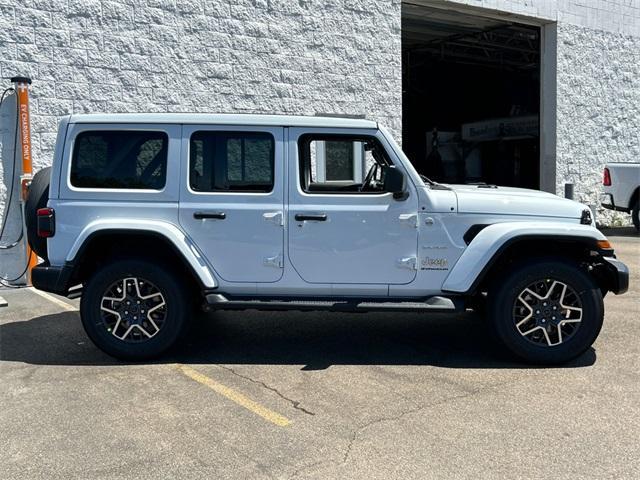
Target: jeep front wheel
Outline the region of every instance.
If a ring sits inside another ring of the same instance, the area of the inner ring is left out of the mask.
[[[114,357],[125,360],[146,360],[158,356],[170,348],[182,336],[187,320],[187,296],[182,286],[176,281],[175,276],[150,262],[138,260],[122,260],[109,265],[100,270],[89,280],[84,289],[80,307],[82,323],[89,337],[101,350]]]
[[[499,340],[516,356],[526,361],[543,364],[556,364],[568,361],[580,355],[590,347],[598,335],[603,323],[604,311],[602,293],[590,276],[575,265],[558,260],[530,261],[517,267],[510,272],[499,287],[490,293],[490,305],[489,314]]]

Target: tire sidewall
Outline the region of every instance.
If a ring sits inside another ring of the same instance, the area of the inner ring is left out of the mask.
[[[591,346],[601,330],[604,314],[604,309],[601,291],[589,276],[575,265],[560,260],[545,260],[522,264],[514,269],[507,277],[502,285],[495,291],[489,312],[497,337],[516,356],[526,361],[545,364],[553,364],[566,362],[581,354]],[[535,345],[522,336],[517,330],[513,317],[513,307],[517,297],[525,288],[536,281],[547,278],[560,281],[568,285],[576,291],[582,304],[582,320],[576,333],[568,340],[557,346],[548,347]]]
[[[125,360],[146,360],[154,358],[168,350],[181,336],[185,328],[187,314],[186,294],[172,273],[164,270],[150,262],[138,260],[120,260],[101,269],[89,280],[83,292],[80,308],[82,323],[87,334],[96,345],[106,353],[114,357]],[[120,340],[107,331],[103,323],[100,311],[101,301],[108,288],[117,281],[130,276],[144,279],[154,284],[163,294],[166,304],[167,316],[163,325],[158,333],[150,339],[140,343],[128,343]]]

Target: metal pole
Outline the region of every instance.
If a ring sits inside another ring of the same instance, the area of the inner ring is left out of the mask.
[[[574,198],[574,184],[572,183],[565,183],[565,198],[573,200]]]
[[[18,109],[18,121],[19,125],[22,162],[22,174],[20,178],[22,207],[24,209],[28,193],[28,188],[32,179],[32,160],[31,135],[29,109],[29,86],[33,81],[27,77],[12,77],[11,82],[15,84],[15,90],[17,95]],[[26,251],[28,268],[27,273],[27,283],[31,284],[31,270],[37,263],[37,255],[31,249],[26,239],[27,235],[25,233]],[[23,226],[26,232],[26,225]]]

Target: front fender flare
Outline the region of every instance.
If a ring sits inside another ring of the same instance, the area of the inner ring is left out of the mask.
[[[521,240],[543,239],[548,240],[571,240],[581,242],[593,242],[595,249],[595,243],[600,240],[606,240],[605,236],[593,226],[576,224],[567,224],[555,222],[504,222],[490,225],[481,230],[464,251],[443,283],[442,290],[448,292],[462,294],[471,293],[504,250],[515,242]]]
[[[134,231],[138,233],[148,233],[161,236],[168,240],[183,257],[198,277],[205,288],[216,288],[218,284],[204,256],[190,239],[179,227],[169,222],[154,220],[132,219],[119,219],[99,219],[88,224],[80,233],[66,257],[67,262],[72,263],[87,240],[94,235],[100,234],[104,232],[113,232]]]

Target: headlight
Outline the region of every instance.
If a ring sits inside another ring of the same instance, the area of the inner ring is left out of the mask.
[[[580,221],[581,224],[586,225],[592,225],[592,217],[591,210],[589,209],[584,209],[581,216]]]

